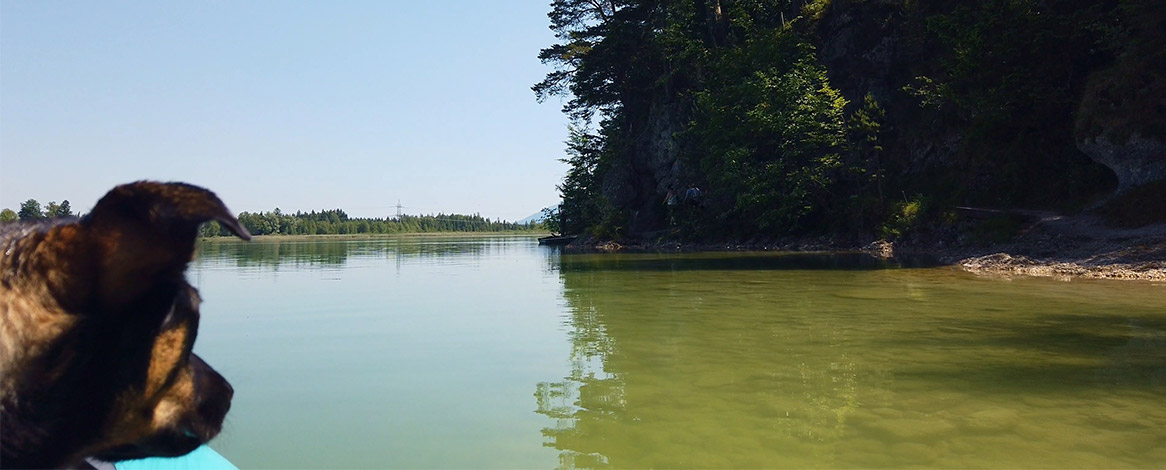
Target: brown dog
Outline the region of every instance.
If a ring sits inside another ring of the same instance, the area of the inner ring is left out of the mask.
[[[224,378],[191,352],[199,323],[198,292],[185,280],[184,271],[194,252],[197,230],[203,222],[215,220],[243,239],[251,237],[213,193],[195,186],[178,183],[141,182],[115,187],[81,220],[0,224],[0,467],[38,468],[74,465],[91,456],[107,461],[186,454],[218,434],[234,392]]]

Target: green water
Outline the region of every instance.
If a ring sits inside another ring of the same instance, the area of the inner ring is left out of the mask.
[[[572,255],[539,246],[529,237],[455,238],[206,243],[188,275],[204,295],[202,330],[195,350],[232,381],[237,394],[224,432],[213,446],[242,468],[817,468],[821,467],[1066,468],[1166,468],[1166,284],[1130,282],[978,277],[949,268],[909,268],[852,256],[777,255],[766,253]]]

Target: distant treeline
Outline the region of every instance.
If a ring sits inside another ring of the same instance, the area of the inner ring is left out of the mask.
[[[273,211],[261,213],[243,212],[237,215],[240,222],[252,235],[314,235],[414,233],[437,232],[490,232],[547,230],[541,223],[522,224],[486,218],[479,215],[444,214],[415,216],[403,215],[398,218],[351,218],[341,209],[284,214],[278,208]],[[31,199],[21,204],[19,212],[7,208],[0,211],[0,222],[26,221],[79,215],[72,211],[69,201],[65,200],[60,204],[51,201],[44,209],[38,201]],[[228,232],[217,223],[213,222],[202,225],[199,234],[204,237],[229,236]]]
[[[47,206],[43,208],[37,200],[33,199],[29,199],[21,204],[19,212],[6,208],[0,210],[0,222],[10,222],[18,220],[39,220],[51,218],[75,216],[77,214],[73,212],[69,201],[65,200],[59,204],[55,202],[49,202]]]
[[[243,212],[238,215],[238,220],[252,235],[323,235],[346,234],[382,234],[438,232],[478,232],[533,231],[542,229],[541,224],[521,224],[499,220],[495,221],[478,215],[445,214],[413,216],[404,214],[399,218],[351,218],[341,209],[286,214],[277,209],[271,212],[257,213]],[[229,232],[213,221],[203,226],[201,235],[205,237],[230,236]]]

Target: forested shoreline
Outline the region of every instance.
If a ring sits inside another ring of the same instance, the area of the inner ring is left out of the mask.
[[[559,41],[540,52],[540,60],[555,67],[533,90],[541,101],[557,95],[568,99],[563,109],[574,121],[567,137],[567,174],[559,186],[562,199],[557,229],[604,239],[744,240],[771,237],[853,234],[896,239],[969,230],[957,206],[1043,209],[1072,213],[1090,209],[1126,225],[1162,222],[1166,187],[1166,3],[1153,0],[993,0],[988,2],[844,0],[553,0],[549,19]],[[988,230],[1010,231],[1017,224],[988,219]]]
[[[253,235],[333,235],[455,232],[509,232],[542,230],[541,224],[522,224],[486,218],[479,215],[446,214],[426,215],[404,215],[392,218],[352,218],[340,209],[285,214],[277,209],[270,212],[257,213],[243,212],[238,215],[239,222]],[[226,236],[232,235],[214,221],[203,226],[201,234],[205,237]]]
[[[237,217],[240,223],[253,235],[331,235],[464,232],[533,232],[546,230],[541,223],[519,223],[485,218],[478,214],[471,215],[453,214],[405,215],[389,218],[353,218],[340,209],[304,212],[298,211],[292,215],[284,213],[278,209],[261,213],[241,212]],[[29,199],[21,205],[19,212],[7,208],[0,211],[0,222],[31,221],[80,216],[72,211],[68,199],[61,203],[51,202],[43,208],[36,199]],[[214,221],[200,227],[200,237],[229,237],[233,235]]]

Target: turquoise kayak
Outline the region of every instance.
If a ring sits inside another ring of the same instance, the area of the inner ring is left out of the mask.
[[[238,468],[210,447],[203,445],[186,455],[172,458],[162,458],[158,457],[124,461],[113,463],[95,461],[91,459],[87,462],[99,470],[238,470]]]

